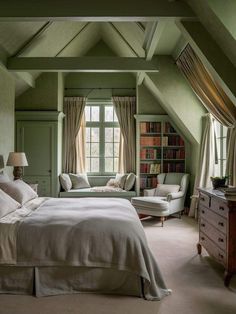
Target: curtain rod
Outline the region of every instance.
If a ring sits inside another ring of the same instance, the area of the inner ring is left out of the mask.
[[[129,88],[123,87],[125,88],[120,87],[122,88],[114,87],[105,88],[101,87],[84,87],[86,88],[78,87],[66,87],[65,90],[136,90],[136,88]]]

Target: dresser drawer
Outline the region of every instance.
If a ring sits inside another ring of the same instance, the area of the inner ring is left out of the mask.
[[[227,234],[227,219],[217,214],[213,211],[206,208],[202,206],[200,206],[199,209],[200,219],[203,219],[208,221],[212,225],[220,231],[225,234]]]
[[[201,218],[199,226],[200,230],[200,232],[202,232],[208,236],[214,243],[224,251],[226,251],[227,245],[227,239],[226,235],[221,232],[213,226],[206,220],[202,218]]]
[[[208,238],[206,234],[201,231],[200,232],[200,236],[199,241],[202,246],[207,250],[207,252],[219,262],[225,266],[227,263],[227,257],[226,252],[221,249],[215,245],[215,243]]]
[[[203,205],[204,206],[209,208],[210,206],[210,197],[208,195],[200,193],[199,198],[199,206]]]
[[[222,216],[227,218],[228,216],[229,209],[227,205],[228,204],[222,201],[220,201],[214,198],[212,198],[211,203],[211,208],[210,206],[211,210],[212,210],[218,214]]]

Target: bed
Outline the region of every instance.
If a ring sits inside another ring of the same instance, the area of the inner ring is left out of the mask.
[[[159,300],[170,293],[165,284],[157,264],[151,252],[148,247],[143,228],[134,209],[128,200],[115,198],[83,198],[79,199],[57,198],[37,198],[27,202],[19,208],[0,219],[0,293],[31,294],[38,296],[45,296],[69,293],[92,292],[118,294],[142,297],[148,300]]]

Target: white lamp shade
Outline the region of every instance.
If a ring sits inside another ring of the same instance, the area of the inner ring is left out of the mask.
[[[8,157],[7,164],[9,166],[19,167],[28,166],[28,163],[24,152],[10,152]]]

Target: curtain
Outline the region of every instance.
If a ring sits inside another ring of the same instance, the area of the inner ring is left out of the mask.
[[[210,177],[214,175],[214,169],[216,153],[215,133],[214,126],[214,117],[209,113],[203,117],[203,130],[200,148],[198,167],[194,185],[194,190],[190,207],[189,216],[196,217],[197,215],[196,208],[197,210],[198,197],[197,199],[198,193],[197,189],[198,187],[202,188],[211,187],[211,182]]]
[[[77,145],[77,138],[79,131],[86,101],[86,98],[82,97],[64,97],[64,111],[65,115],[64,126],[64,160],[63,171],[67,173],[77,173],[78,169],[78,156],[80,148]]]
[[[131,172],[135,172],[135,164],[136,160],[135,155],[136,140],[135,131],[135,121],[134,116],[136,112],[136,97],[113,97],[113,101],[115,110],[117,115],[120,127],[122,138],[120,145],[119,167],[119,171],[126,173]]]
[[[85,113],[83,113],[81,121],[80,128],[78,134],[76,138],[76,146],[77,164],[77,173],[85,173],[86,171],[86,124]]]
[[[236,107],[229,98],[220,86],[208,72],[203,64],[192,49],[188,44],[176,62],[179,68],[188,80],[197,96],[206,108],[220,123],[229,128],[228,131],[228,149],[226,170],[226,174],[230,176],[229,183],[236,186],[236,148],[235,150],[236,142]]]

